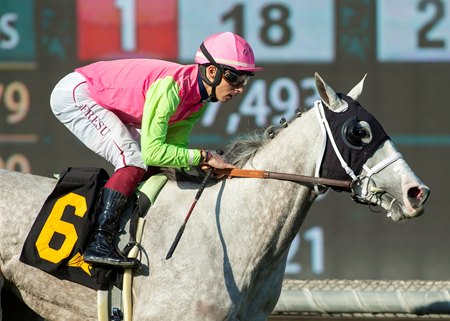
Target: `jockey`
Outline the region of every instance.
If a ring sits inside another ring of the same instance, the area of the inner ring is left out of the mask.
[[[194,65],[182,65],[172,62],[150,59],[127,59],[97,62],[77,69],[60,80],[51,94],[50,102],[53,113],[75,136],[94,152],[104,158],[114,166],[115,170],[102,189],[96,216],[95,228],[83,256],[85,262],[127,268],[134,267],[138,261],[126,257],[115,248],[113,241],[118,229],[119,218],[125,204],[145,175],[149,166],[182,168],[199,165],[205,165],[216,168],[235,168],[219,155],[205,150],[188,148],[189,137],[194,124],[200,119],[205,110],[205,103],[219,101],[224,103],[243,92],[249,78],[262,68],[256,67],[252,48],[243,38],[230,32],[211,35],[202,43],[196,54]]]

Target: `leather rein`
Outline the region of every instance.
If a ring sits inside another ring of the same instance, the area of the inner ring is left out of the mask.
[[[294,174],[285,173],[273,172],[262,170],[234,169],[214,169],[214,173],[220,175],[224,175],[228,177],[260,178],[261,179],[274,179],[294,182],[314,184],[315,185],[322,185],[332,187],[337,187],[342,188],[349,191],[352,189],[352,185],[353,181],[347,180],[340,180],[324,178],[309,176]]]

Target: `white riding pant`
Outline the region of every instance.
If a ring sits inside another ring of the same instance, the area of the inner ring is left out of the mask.
[[[127,126],[111,111],[101,106],[90,97],[86,80],[80,73],[73,72],[61,79],[55,87],[50,98],[50,103],[52,110],[55,115],[77,138],[93,151],[104,158],[114,166],[116,170],[126,166],[135,166],[147,170],[147,167],[143,161],[141,155],[140,142],[140,134],[138,130],[131,126]]]

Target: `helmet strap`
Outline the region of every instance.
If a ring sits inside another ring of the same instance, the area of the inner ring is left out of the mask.
[[[208,101],[212,102],[216,102],[218,101],[216,95],[215,90],[216,92],[216,87],[220,84],[222,75],[220,71],[218,69],[213,80],[212,82],[207,76],[206,73],[207,65],[200,65],[200,76],[201,78],[205,83],[211,87],[211,92],[207,100]]]
[[[212,65],[216,67],[216,73],[214,78],[213,81],[210,81],[206,74],[206,66],[202,69],[201,76],[202,80],[210,86],[211,86],[211,92],[210,96],[208,100],[212,102],[216,102],[218,101],[216,95],[216,87],[220,84],[224,70],[222,66],[217,63],[208,51],[205,46],[203,42],[200,46],[200,50],[201,50],[203,54],[211,64]]]

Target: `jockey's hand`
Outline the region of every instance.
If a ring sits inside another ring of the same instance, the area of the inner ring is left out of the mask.
[[[224,169],[228,168],[232,169],[237,167],[224,161],[223,157],[215,152],[202,150],[202,157],[204,160],[201,164],[202,169],[205,169],[205,167],[211,167],[220,169]]]

